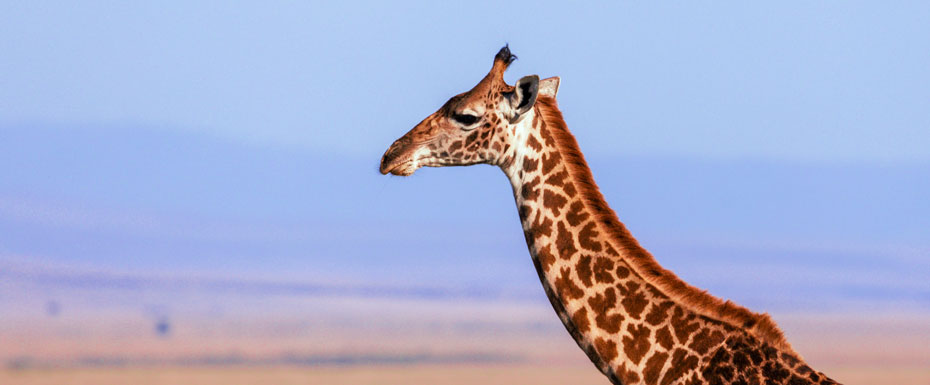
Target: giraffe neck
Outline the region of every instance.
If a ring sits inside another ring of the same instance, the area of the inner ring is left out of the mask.
[[[596,366],[615,383],[669,383],[681,380],[703,378],[700,370],[712,367],[715,353],[728,344],[757,344],[787,356],[789,360],[800,361],[767,315],[755,314],[728,301],[724,302],[685,283],[657,264],[616,218],[599,193],[574,139],[566,128],[554,99],[541,96],[533,113],[517,124],[511,136],[512,148],[500,165],[511,181],[527,244],[546,294],[567,330]]]
[[[630,274],[630,268],[615,260],[620,254],[613,242],[604,242],[600,239],[596,217],[581,195],[578,184],[565,161],[564,149],[559,147],[541,109],[537,107],[518,127],[513,136],[513,161],[501,166],[510,180],[529,251],[548,299],[568,331],[593,363],[614,382],[619,382],[617,370],[613,367],[619,358],[624,369],[634,366],[630,359],[619,353],[620,346],[614,341],[598,334],[622,334],[622,320],[636,313],[641,315],[647,304],[640,297],[630,296],[626,307],[617,307],[621,300],[613,287],[592,297],[585,294],[593,287],[616,283],[614,276],[620,269],[628,279],[622,287],[625,293],[646,287],[645,283]],[[584,302],[597,302],[596,311],[590,312]],[[624,244],[631,247],[639,247],[631,237]],[[592,323],[602,332],[595,332]]]

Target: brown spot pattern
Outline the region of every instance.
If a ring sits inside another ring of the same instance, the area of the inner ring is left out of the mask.
[[[671,320],[674,331],[679,343],[683,344],[686,343],[690,335],[696,331],[701,326],[696,322],[688,322],[694,318],[693,314],[686,315],[680,307],[675,307],[675,310]]]
[[[567,202],[566,198],[559,194],[547,189],[543,194],[543,203],[544,207],[552,211],[555,216],[559,216],[561,208],[564,207]]]
[[[684,350],[679,348],[673,352],[671,364],[669,369],[663,377],[660,383],[662,385],[666,385],[671,383],[680,378],[685,374],[695,369],[698,363],[698,357],[689,354]]]
[[[569,259],[578,251],[575,247],[574,238],[571,232],[565,226],[564,222],[559,222],[557,229],[556,248],[560,258],[565,259]]]
[[[595,228],[595,224],[593,221],[585,225],[579,233],[579,242],[582,247],[589,250],[594,252],[598,252],[602,250],[601,242],[594,239],[598,236],[598,232]]]
[[[658,325],[667,319],[667,313],[669,309],[673,306],[673,302],[669,301],[665,301],[660,303],[654,303],[649,312],[646,316],[645,321],[650,324],[656,326]]]
[[[553,174],[546,179],[545,184],[555,187],[559,187],[564,184],[564,180],[568,175],[567,171],[564,170]]]
[[[673,341],[672,336],[667,325],[666,325],[656,331],[656,339],[660,346],[667,350],[671,350],[673,346],[674,342]]]
[[[614,282],[614,276],[612,275],[612,271],[614,266],[614,262],[607,258],[600,257],[594,262],[593,269],[593,273],[596,281],[600,283],[605,283],[609,284]]]
[[[648,304],[648,302],[642,291],[637,291],[633,293],[625,295],[621,303],[632,318],[636,319],[640,319],[640,316]]]
[[[542,144],[536,139],[535,135],[530,134],[528,137],[527,141],[527,145],[531,148],[538,152],[542,150],[543,148]],[[536,119],[535,115],[533,119]]]
[[[543,164],[542,173],[547,176],[561,161],[561,157],[558,153],[553,151],[543,155],[542,160],[542,166]]]
[[[587,308],[582,307],[571,316],[572,322],[575,327],[579,332],[584,333],[590,330],[590,323],[587,312]]]
[[[620,331],[621,324],[624,317],[620,314],[609,315],[609,311],[615,307],[617,303],[617,299],[616,294],[613,288],[607,288],[604,293],[600,293],[588,299],[588,303],[595,315],[595,322],[598,327],[608,333],[616,333]]]
[[[563,192],[570,198],[572,198],[576,195],[577,191],[573,183],[569,182],[565,183],[565,184],[563,188]]]
[[[551,236],[553,222],[551,218],[547,217],[543,219],[537,217],[535,222],[530,229],[533,234],[534,239],[542,237],[547,237]]]
[[[523,170],[528,173],[537,170],[540,161],[526,157],[523,162]]]
[[[601,358],[606,362],[611,362],[618,356],[618,352],[616,344],[614,341],[608,340],[600,337],[594,340],[594,345],[596,350]]]
[[[521,189],[521,195],[524,200],[535,200],[539,193],[539,189],[537,187],[540,181],[540,177],[536,176],[532,181],[524,183]]]
[[[659,352],[655,352],[646,362],[643,373],[644,381],[649,385],[653,385],[657,384],[660,375],[665,363],[669,356],[667,353]]]
[[[630,273],[630,270],[625,266],[622,263],[617,266],[616,272],[617,278],[622,279],[624,279],[628,277]]]
[[[593,273],[591,263],[593,257],[586,255],[582,255],[579,259],[576,265],[576,272],[578,276],[581,281],[585,286],[589,287],[593,285],[592,278]]]
[[[551,267],[555,261],[555,256],[553,256],[550,250],[550,245],[545,245],[545,247],[539,249],[537,253],[537,257],[544,272],[548,272]]]
[[[688,347],[698,354],[703,355],[707,353],[710,349],[724,341],[724,336],[720,331],[716,330],[712,331],[708,328],[704,328],[699,333],[695,335]]]
[[[580,225],[583,221],[587,220],[590,216],[584,209],[584,204],[580,201],[574,201],[570,206],[566,215],[566,219],[571,226],[576,226]]]
[[[611,242],[605,242],[606,248],[606,252],[611,256],[619,256],[619,254],[610,243]]]
[[[544,120],[540,120],[541,126],[539,130],[544,142],[548,146],[554,147],[556,145],[555,140],[550,131],[546,128],[546,124]]]
[[[638,374],[633,370],[626,369],[625,364],[621,364],[615,372],[618,376],[623,382],[625,384],[635,384],[639,382],[640,378]]]
[[[632,280],[627,281],[625,285],[622,282],[617,284],[616,286],[620,292],[621,295],[628,295],[635,292],[639,290],[640,284]]]
[[[584,291],[574,283],[571,277],[569,267],[563,267],[560,272],[560,276],[556,279],[555,284],[557,290],[560,296],[565,299],[575,299],[580,298],[584,295]]]
[[[628,359],[633,363],[638,365],[650,348],[649,338],[651,333],[650,329],[644,325],[639,325],[629,324],[627,330],[630,334],[630,336],[623,336],[623,349]]]
[[[473,133],[466,137],[464,145],[465,147],[469,147],[476,139],[477,141],[478,135],[479,134],[477,131]]]
[[[795,367],[793,366],[797,366],[800,362],[801,361],[794,356],[790,354],[783,352],[780,355],[781,359],[790,366]]]

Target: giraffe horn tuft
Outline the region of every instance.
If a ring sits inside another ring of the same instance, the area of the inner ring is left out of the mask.
[[[499,50],[495,57],[495,61],[499,61],[504,62],[505,66],[509,66],[513,61],[517,59],[517,56],[512,54],[509,48],[509,43]]]

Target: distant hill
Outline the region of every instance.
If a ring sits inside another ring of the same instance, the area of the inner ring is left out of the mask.
[[[539,287],[523,242],[509,186],[500,172],[488,166],[421,170],[411,178],[383,177],[375,171],[380,154],[363,157],[308,152],[302,149],[249,145],[211,137],[148,127],[74,127],[21,125],[0,127],[0,255],[25,256],[43,261],[133,272],[212,274],[295,280],[448,287],[533,294]],[[720,160],[622,156],[588,159],[608,202],[659,261],[688,280],[719,295],[759,304],[797,303],[798,298],[850,298],[860,301],[892,300],[930,304],[928,289],[919,283],[930,280],[930,165],[894,164],[796,164],[757,160]]]

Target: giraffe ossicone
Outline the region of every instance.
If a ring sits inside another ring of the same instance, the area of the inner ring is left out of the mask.
[[[495,55],[491,71],[471,90],[455,96],[390,146],[382,158],[380,172],[408,176],[419,168],[487,164],[499,166],[510,180],[528,248],[547,297],[570,334],[596,367],[615,384],[835,384],[833,380],[809,367],[791,347],[770,317],[717,298],[688,284],[660,266],[646,250],[640,246],[603,199],[573,136],[569,132],[555,99],[561,79],[554,77],[541,80],[535,75],[522,77],[511,87],[502,76],[515,57],[506,46]]]

